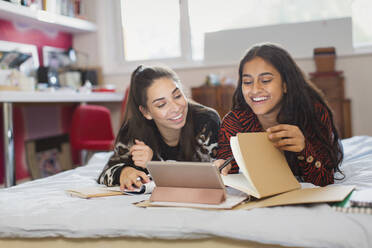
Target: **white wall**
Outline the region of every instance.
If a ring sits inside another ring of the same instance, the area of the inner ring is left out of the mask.
[[[353,53],[352,34],[352,22],[351,17],[326,20],[296,23],[281,24],[247,28],[224,30],[205,34],[205,46],[204,44],[205,59],[207,62],[222,61],[232,61],[239,60],[242,54],[251,46],[255,44],[269,41],[272,43],[277,43],[284,47],[293,57],[300,58],[308,58],[312,56],[314,47],[325,47],[332,46],[336,48],[337,54],[342,55],[348,55]],[[225,52],[227,47],[229,47],[229,52]]]

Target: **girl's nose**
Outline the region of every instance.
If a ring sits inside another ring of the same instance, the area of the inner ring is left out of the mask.
[[[180,105],[175,101],[171,101],[170,104],[170,111],[174,112],[178,112],[180,108]]]
[[[260,82],[257,80],[253,83],[252,88],[252,93],[255,93],[260,92],[262,87],[260,86],[262,86]]]

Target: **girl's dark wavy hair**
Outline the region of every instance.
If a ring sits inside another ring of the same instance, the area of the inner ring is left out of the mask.
[[[316,86],[306,79],[302,71],[295,62],[287,51],[277,45],[271,44],[262,44],[251,47],[241,61],[240,60],[238,85],[233,96],[233,110],[243,110],[250,109],[243,96],[242,89],[242,78],[243,68],[246,63],[257,57],[261,58],[272,65],[280,74],[282,81],[286,84],[287,92],[283,96],[281,109],[277,118],[278,123],[295,125],[299,127],[306,138],[313,138],[317,139],[324,144],[331,161],[331,165],[329,169],[340,172],[339,166],[343,158],[342,146],[339,142],[339,136],[334,124],[332,112],[325,101],[322,93]],[[322,125],[321,118],[315,113],[315,103],[319,103],[323,105],[329,113],[332,127],[332,133],[327,135],[322,135],[327,128]],[[289,161],[288,162],[292,164],[296,163],[297,158],[295,153],[286,152],[286,156]],[[316,137],[306,137],[310,128]]]
[[[146,109],[147,107],[147,91],[154,81],[161,78],[168,78],[177,83],[179,87],[181,87],[179,78],[174,71],[169,68],[161,66],[146,67],[141,65],[131,74],[131,79],[127,105],[126,106],[124,120],[121,128],[117,137],[117,141],[123,136],[129,139],[125,141],[134,143],[134,139],[141,140],[153,150],[155,156],[161,155],[160,140],[162,137],[154,121],[145,118],[139,109],[139,105]],[[196,149],[197,144],[194,133],[194,127],[193,116],[195,111],[194,103],[189,101],[188,106],[188,111],[185,126],[182,128],[179,141],[180,151],[178,160],[189,161],[198,160]],[[127,132],[126,134],[122,134],[122,132]]]

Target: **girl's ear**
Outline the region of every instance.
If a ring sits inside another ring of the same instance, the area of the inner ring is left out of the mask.
[[[286,94],[287,92],[287,85],[284,81],[283,83],[283,93]]]
[[[147,109],[142,106],[139,106],[139,109],[142,114],[147,120],[151,120],[153,119],[149,112],[148,113]]]

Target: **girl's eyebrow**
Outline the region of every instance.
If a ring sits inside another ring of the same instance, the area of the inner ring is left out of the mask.
[[[253,77],[249,74],[242,74],[242,77]]]
[[[265,72],[261,73],[257,76],[264,76],[269,75],[273,76],[273,74],[269,72]],[[243,74],[242,77],[254,77],[250,74]]]
[[[172,91],[172,95],[173,94],[178,90],[180,89],[177,87]]]
[[[160,101],[165,99],[165,97],[162,97],[155,99],[151,102],[153,103],[157,101]],[[177,87],[172,91],[172,95],[173,94],[178,90],[180,89]]]
[[[273,76],[273,74],[269,72],[265,72],[258,75],[260,76],[264,76],[269,75]]]
[[[154,103],[158,101],[164,100],[166,98],[162,97],[160,98],[155,99],[151,102]]]

